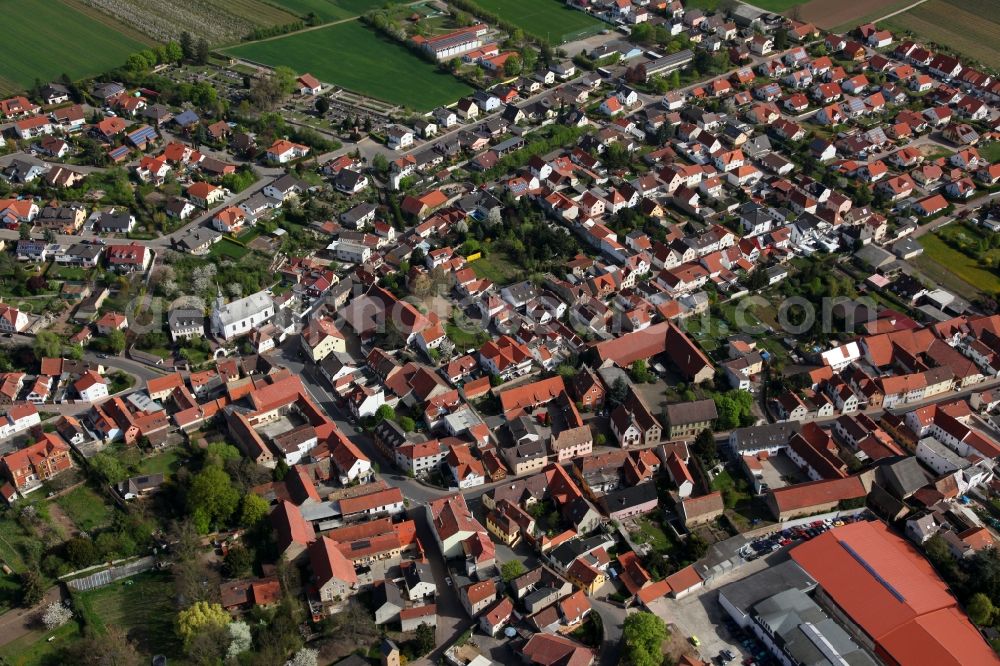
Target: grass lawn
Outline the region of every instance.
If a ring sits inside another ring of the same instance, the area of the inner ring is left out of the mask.
[[[726,514],[739,531],[743,531],[760,522],[770,520],[766,507],[752,495],[749,484],[743,476],[733,477],[728,470],[723,470],[712,482],[712,489],[722,493],[726,509]]]
[[[261,232],[258,228],[252,227],[235,238],[242,243],[247,244],[251,241],[260,236]]]
[[[570,41],[594,34],[611,26],[585,13],[567,7],[565,3],[558,0],[475,0],[478,5],[494,13],[503,19],[522,28],[525,33],[534,35],[551,43],[556,44]]]
[[[1000,141],[994,141],[977,147],[978,150],[982,158],[992,163],[1000,161]]]
[[[74,594],[74,600],[87,624],[100,634],[110,625],[120,626],[135,641],[140,652],[147,654],[165,654],[173,661],[180,654],[180,646],[174,630],[174,620],[176,613],[172,600],[176,592],[169,573],[153,570],[91,591]]]
[[[929,277],[939,282],[946,288],[954,291],[964,298],[973,299],[981,292],[992,294],[1000,293],[1000,277],[994,271],[981,267],[975,259],[949,246],[936,234],[927,233],[918,240],[924,249],[924,253],[912,261]]]
[[[229,257],[235,260],[238,260],[245,256],[250,250],[229,239],[224,237],[212,246],[210,250],[210,254],[217,257]]]
[[[648,544],[656,551],[662,554],[670,552],[675,546],[674,542],[664,530],[660,524],[651,520],[647,515],[637,519],[639,539],[637,540]],[[636,539],[634,533],[631,538]]]
[[[154,474],[161,473],[168,477],[175,473],[180,466],[180,461],[183,452],[181,448],[175,446],[159,454],[145,458],[140,463],[140,469],[143,474]]]
[[[4,613],[18,605],[21,597],[19,580],[13,575],[0,574],[0,613]]]
[[[75,2],[63,0],[0,0],[0,15],[5,25],[16,28],[14,36],[18,45],[17,49],[8,49],[0,66],[0,94],[7,95],[31,87],[36,79],[42,81],[57,80],[64,73],[75,79],[100,73],[123,64],[128,55],[148,47],[153,42],[111,18]]]
[[[89,277],[90,271],[81,267],[71,266],[62,266],[52,265],[46,273],[46,278],[53,280],[59,280],[82,281]]]
[[[995,47],[1000,41],[1000,17],[995,0],[930,0],[884,22],[886,28],[897,32],[910,31],[919,39],[930,41],[942,45],[993,68],[1000,67],[1000,51]],[[928,44],[933,49],[935,44]]]
[[[491,251],[486,255],[469,264],[479,279],[489,279],[498,286],[506,285],[516,281],[521,274],[521,271],[504,253]]]
[[[110,522],[112,510],[98,493],[85,485],[79,487],[55,500],[58,504],[74,522],[80,530],[88,532],[106,525]]]
[[[273,65],[285,65],[299,72],[310,72],[319,79],[391,103],[423,111],[451,102],[472,92],[471,88],[414,55],[406,47],[381,37],[357,20],[276,39],[237,46],[227,50],[230,55]]]
[[[272,4],[277,5],[288,11],[304,18],[311,13],[315,14],[322,23],[355,17],[386,4],[386,0],[268,0]]]
[[[22,556],[22,544],[32,539],[16,520],[13,513],[8,510],[0,520],[0,562],[8,565],[17,573],[23,572],[25,566]]]
[[[460,351],[481,346],[487,336],[484,335],[484,331],[471,331],[465,330],[452,322],[448,322],[445,326],[447,336],[456,346]]]
[[[58,653],[81,636],[80,626],[77,622],[71,621],[51,632],[33,631],[5,645],[0,648],[0,656],[6,659],[5,663],[16,664],[20,666],[49,666],[59,663],[57,659]],[[54,636],[52,641],[47,640]]]

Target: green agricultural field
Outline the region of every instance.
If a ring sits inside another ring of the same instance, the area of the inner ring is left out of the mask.
[[[14,29],[11,35],[17,43],[17,48],[7,48],[0,64],[0,94],[6,95],[18,92],[32,86],[37,79],[44,82],[57,79],[64,73],[75,79],[97,74],[122,65],[129,54],[148,47],[152,42],[147,38],[106,16],[77,3],[66,0],[0,0],[0,15],[5,25]]]
[[[885,26],[895,32],[909,31],[919,39],[935,43],[950,48],[968,58],[973,58],[990,67],[1000,67],[1000,50],[996,49],[1000,41],[1000,18],[995,0],[930,0],[884,22]]]
[[[383,38],[357,20],[271,40],[240,45],[227,50],[228,54],[271,65],[285,65],[298,72],[310,72],[319,79],[391,103],[422,111],[452,102],[472,92],[471,88],[419,58],[401,45]]]
[[[386,4],[388,0],[263,0],[304,18],[312,12],[322,22],[331,22],[356,17]]]
[[[520,27],[527,33],[556,44],[591,35],[611,26],[583,12],[569,8],[559,0],[475,0],[479,6],[497,15],[502,19]]]

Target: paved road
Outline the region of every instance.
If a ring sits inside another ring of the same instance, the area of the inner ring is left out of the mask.
[[[88,174],[106,171],[106,169],[102,167],[72,164],[49,161],[42,156],[38,156],[30,154],[24,151],[19,151],[0,156],[0,167],[7,167],[10,163],[16,159],[26,160],[30,162],[42,162],[51,168],[56,167],[65,167],[77,172]]]
[[[601,617],[604,634],[598,661],[601,666],[616,666],[620,663],[622,630],[627,613],[625,609],[598,598],[590,598],[592,609]]]

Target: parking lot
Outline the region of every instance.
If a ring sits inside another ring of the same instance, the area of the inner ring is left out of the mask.
[[[662,598],[649,603],[650,609],[679,632],[689,641],[698,638],[697,652],[703,660],[714,660],[724,649],[732,652],[737,663],[754,655],[741,644],[742,636],[725,625],[728,617],[718,602],[718,588],[722,586],[758,572],[772,565],[774,557],[766,559],[762,557],[714,580],[712,587],[696,591],[681,599]]]
[[[819,519],[771,532],[765,535],[759,536],[746,544],[739,552],[740,556],[747,562],[753,561],[769,553],[810,539],[820,535],[829,529],[860,520],[868,520],[874,517],[866,512],[862,512],[855,515],[834,518]]]

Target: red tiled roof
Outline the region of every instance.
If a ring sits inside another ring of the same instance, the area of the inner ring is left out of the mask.
[[[692,588],[702,583],[702,579],[692,564],[667,577],[665,580],[672,592],[682,592]]]
[[[884,661],[902,666],[920,666],[931,663],[943,666],[998,663],[996,656],[964,615],[958,609],[956,600],[925,558],[910,544],[892,533],[882,523],[865,521],[839,527],[792,549],[791,557],[816,580],[836,606],[876,642],[876,651]]]
[[[353,564],[345,556],[333,541],[325,536],[321,537],[309,546],[309,554],[312,571],[321,585],[334,578],[349,584],[356,584],[358,580]]]
[[[298,507],[288,501],[281,501],[271,514],[271,521],[276,533],[279,550],[283,551],[293,543],[304,545],[314,542],[316,538],[315,532],[311,524],[304,519]]]

